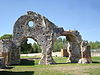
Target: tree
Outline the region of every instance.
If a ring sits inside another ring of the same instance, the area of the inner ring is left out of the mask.
[[[28,45],[27,41],[29,40],[26,39],[22,41],[21,46],[21,53],[29,53],[33,50],[32,45],[30,42]]]
[[[4,35],[0,37],[0,40],[5,39],[12,39],[12,34],[4,34]]]
[[[38,44],[36,43],[34,43],[32,47],[33,49],[32,53],[33,52],[36,53],[40,53],[42,50]]]
[[[91,49],[99,49],[100,47],[100,42],[99,41],[91,42],[93,41],[89,42],[89,44],[91,47]]]
[[[61,39],[63,38],[58,38],[54,43],[54,50],[52,51],[56,52],[59,51],[63,48],[65,43],[67,43],[67,40],[65,38]]]
[[[40,53],[42,51],[40,47],[37,43],[34,42],[33,45],[30,43],[29,44],[27,43],[28,39],[24,39],[22,43],[21,44],[21,53]]]

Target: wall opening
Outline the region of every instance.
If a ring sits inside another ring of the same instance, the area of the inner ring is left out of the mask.
[[[32,21],[29,21],[28,23],[29,27],[31,27],[35,25],[36,24]]]
[[[61,36],[57,38],[57,39],[54,43],[54,45],[53,54],[52,54],[54,59],[56,63],[66,63],[66,56],[67,58],[68,54],[64,54],[66,52],[67,53],[67,44],[68,42],[65,36]]]
[[[31,64],[38,64],[38,62],[40,60],[41,57],[41,51],[43,50],[40,48],[39,44],[34,40],[32,38],[27,38],[23,40],[21,44],[21,56],[20,57],[22,61],[20,62],[23,63],[23,59],[24,59],[24,61],[26,61],[27,63],[31,61]],[[34,59],[35,61],[33,61]],[[37,59],[37,60],[36,59]],[[32,61],[33,61],[33,62]]]

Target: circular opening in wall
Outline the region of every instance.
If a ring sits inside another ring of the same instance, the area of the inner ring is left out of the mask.
[[[29,21],[28,24],[30,27],[34,26],[36,24],[32,21]]]

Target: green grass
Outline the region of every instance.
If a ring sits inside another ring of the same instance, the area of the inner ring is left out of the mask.
[[[24,59],[21,60],[21,64],[19,65],[9,66],[8,65],[9,69],[0,69],[0,75],[100,75],[100,57],[92,57],[93,63],[89,64],[79,64],[75,63],[71,64],[63,64],[47,65],[38,65],[38,63],[40,59],[32,59],[28,60]],[[66,57],[53,57],[56,62],[59,63],[65,63],[67,59]],[[40,58],[38,57],[25,57],[26,58]],[[23,57],[21,57],[21,58],[25,58]],[[14,68],[11,68],[12,67]]]
[[[21,56],[21,58],[39,58],[41,57],[35,56]]]
[[[92,57],[92,61],[96,62],[100,62],[100,57]]]
[[[67,57],[53,57],[57,64],[58,63],[66,63],[67,59]]]

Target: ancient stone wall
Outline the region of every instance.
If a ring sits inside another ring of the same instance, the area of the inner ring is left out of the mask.
[[[13,33],[13,45],[12,49],[13,47],[12,51],[13,49],[12,54],[12,63],[15,64],[19,64],[20,60],[20,46],[22,41],[27,38],[31,38],[37,42],[40,46],[42,50],[42,56],[40,61],[39,64],[50,64],[55,63],[55,62],[52,57],[53,43],[56,38],[60,35],[60,33],[64,31],[63,28],[59,28],[51,22],[46,18],[45,17],[40,15],[40,14],[30,11],[28,12],[27,13],[27,14],[20,17],[16,22],[14,26]],[[32,21],[34,23],[33,26],[29,26],[29,22]]]
[[[12,45],[12,40],[10,39],[2,39],[4,40],[0,40],[0,57],[3,57],[4,59],[4,64],[6,65],[10,65],[11,57]]]
[[[90,54],[88,48],[89,50],[89,47],[83,47],[85,48],[85,52],[83,52],[83,55],[81,54],[83,50],[83,48],[81,48],[80,44],[82,41],[81,35],[80,35],[78,31],[68,30],[70,31],[64,31],[64,29],[62,28],[57,27],[54,23],[50,22],[47,18],[37,13],[30,11],[28,11],[27,14],[20,16],[22,17],[17,18],[19,19],[15,22],[13,30],[13,35],[12,40],[8,39],[6,39],[0,40],[0,57],[4,57],[5,64],[9,65],[10,64],[19,64],[20,62],[20,56],[21,44],[25,39],[30,38],[36,41],[40,46],[42,50],[42,56],[40,62],[39,60],[39,64],[52,64],[57,63],[53,60],[52,55],[52,53],[54,42],[57,38],[57,37],[62,36],[66,36],[66,38],[68,41],[68,45],[67,50],[69,54],[69,56],[67,62],[74,63],[78,62],[81,58],[82,56],[86,58],[88,58],[89,54]],[[29,22],[32,22],[32,25],[30,26]],[[87,51],[88,50],[88,55],[87,53],[86,55]],[[85,53],[85,57],[84,55]]]
[[[81,57],[81,52],[80,43],[82,40],[81,36],[78,31],[75,31],[71,30],[69,31],[65,31],[62,33],[61,34],[62,36],[66,36],[66,38],[68,41],[67,51],[69,54],[69,56],[67,60],[68,63],[78,63],[78,62]]]
[[[78,63],[84,64],[91,63],[92,63],[91,56],[90,48],[91,50],[90,46],[89,46],[87,41],[82,41],[80,45],[81,49],[81,56],[82,56]]]

